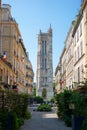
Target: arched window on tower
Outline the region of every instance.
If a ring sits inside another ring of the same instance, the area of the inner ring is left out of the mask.
[[[45,40],[45,56],[47,52],[47,42]]]
[[[47,66],[47,60],[45,58],[45,70]]]
[[[42,41],[42,57],[44,54],[44,41]]]

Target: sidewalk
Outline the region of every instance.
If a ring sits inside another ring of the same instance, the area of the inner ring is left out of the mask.
[[[28,120],[25,120],[25,122],[23,126],[22,125],[21,130],[71,130],[71,128],[70,127],[66,127],[64,123],[64,122],[57,118],[57,116],[55,112],[55,108],[54,107],[52,112],[42,112],[32,111],[35,110],[35,107],[31,107],[30,106],[29,111],[31,111],[32,115],[32,118]]]

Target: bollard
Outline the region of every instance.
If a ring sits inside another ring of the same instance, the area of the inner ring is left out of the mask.
[[[7,126],[7,130],[12,130],[12,117],[10,113],[8,113],[8,121]]]
[[[81,130],[82,123],[85,118],[85,116],[79,116],[73,115],[72,118],[72,130]]]

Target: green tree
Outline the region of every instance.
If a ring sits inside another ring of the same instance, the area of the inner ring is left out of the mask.
[[[33,92],[34,92],[33,95],[34,93],[34,97],[36,97],[36,88],[35,86]]]
[[[52,85],[53,87],[54,96],[56,94],[55,83],[54,81]]]
[[[37,103],[43,103],[43,98],[39,96],[35,96],[37,97],[34,97],[34,101]]]
[[[42,92],[42,96],[45,100],[46,98],[47,93],[46,88],[43,88]]]

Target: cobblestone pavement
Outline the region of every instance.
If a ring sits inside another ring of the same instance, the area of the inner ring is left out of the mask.
[[[66,127],[64,123],[64,122],[57,118],[57,116],[55,112],[55,108],[53,108],[52,112],[39,112],[35,111],[35,107],[30,107],[29,110],[31,112],[32,116],[32,118],[28,120],[25,120],[25,122],[23,126],[22,125],[21,130],[71,130],[71,128],[70,127]]]

